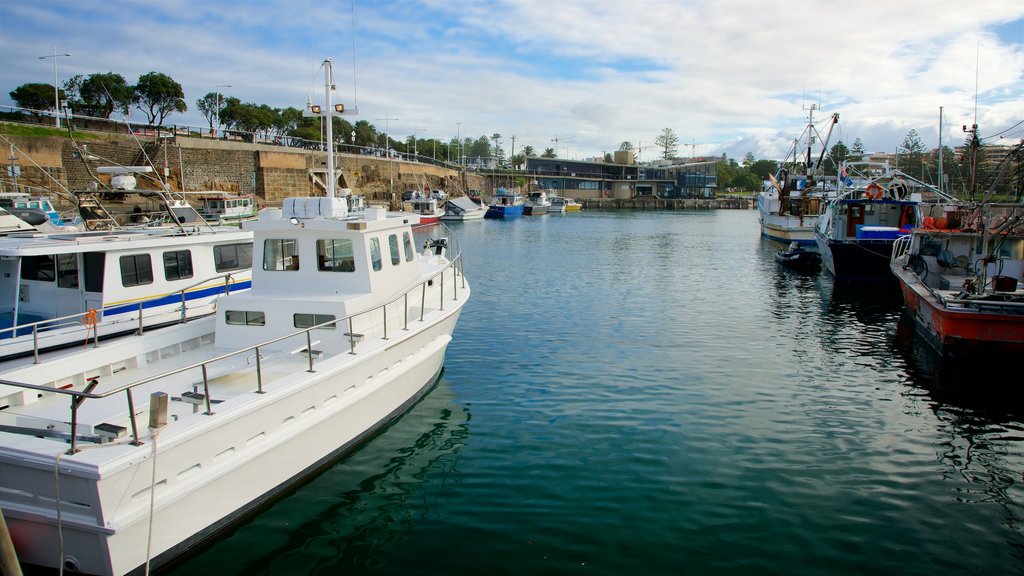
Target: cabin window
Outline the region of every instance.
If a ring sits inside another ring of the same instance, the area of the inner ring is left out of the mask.
[[[298,253],[297,240],[293,239],[267,239],[264,243],[263,269],[270,271],[291,271],[299,269],[299,257]]]
[[[355,261],[353,251],[352,241],[347,239],[328,239],[324,240],[318,240],[316,245],[317,249],[318,270],[332,272],[351,272],[355,271]]]
[[[139,254],[120,257],[120,262],[122,285],[126,287],[149,284],[153,284],[153,273],[151,259],[149,254]]]
[[[225,313],[225,320],[226,324],[233,325],[258,326],[265,326],[265,313],[261,311],[250,311],[228,310]]]
[[[410,232],[403,232],[403,239],[405,255],[406,262],[411,262],[414,258],[415,253],[412,242]]]
[[[401,262],[400,253],[398,239],[397,234],[390,234],[389,237],[389,246],[391,258],[391,265],[397,265]]]
[[[323,314],[313,314],[297,313],[293,315],[294,327],[301,329],[308,328],[333,321],[337,318],[333,315]],[[320,329],[334,330],[337,324],[331,324],[326,326],[321,326]]]
[[[79,273],[78,258],[76,254],[61,254],[57,256],[57,282],[59,288],[66,288],[77,289],[79,286]]]
[[[21,267],[21,279],[39,281],[52,282],[56,279],[55,266],[55,258],[51,255],[42,255],[40,256],[27,256],[22,258]]]
[[[370,238],[370,248],[372,265],[373,271],[380,271],[382,268],[382,258],[379,238]]]
[[[163,259],[165,278],[167,281],[192,278],[194,273],[192,264],[191,253],[188,249],[179,251],[163,252]]]
[[[218,246],[214,246],[214,252],[215,268],[217,272],[223,272],[251,268],[252,264],[252,244],[247,244],[243,243]]]

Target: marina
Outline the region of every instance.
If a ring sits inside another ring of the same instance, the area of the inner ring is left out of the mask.
[[[1019,519],[1024,500],[1021,390],[991,363],[942,358],[916,332],[898,291],[837,282],[828,273],[804,274],[781,267],[773,259],[781,245],[760,238],[756,211],[585,211],[570,218],[525,218],[455,226],[474,284],[437,385],[412,411],[356,452],[173,569],[171,574],[414,573],[478,574],[481,570],[515,573],[669,574],[686,569],[699,574],[1012,574],[1024,569],[1019,553],[1024,539]]]

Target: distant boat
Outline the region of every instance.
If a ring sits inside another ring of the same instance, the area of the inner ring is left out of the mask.
[[[560,196],[555,195],[553,196],[549,196],[549,200],[550,204],[548,207],[548,213],[562,213],[566,212],[567,207],[568,203],[567,199]]]
[[[417,196],[408,202],[410,206],[409,212],[418,215],[420,224],[434,224],[439,222],[441,218],[445,213],[443,209],[438,206],[438,200],[432,197]]]
[[[815,241],[814,231],[821,208],[828,191],[822,163],[833,127],[838,123],[838,114],[832,115],[827,134],[823,139],[814,123],[813,113],[817,108],[813,104],[809,110],[807,126],[789,151],[783,164],[797,164],[805,168],[803,173],[791,173],[785,169],[780,169],[775,175],[771,175],[756,199],[762,237],[787,244],[795,241],[803,245],[813,245]],[[814,147],[816,142],[820,144],[817,151]]]
[[[63,226],[64,222],[55,207],[51,197],[43,195],[32,195],[22,192],[0,192],[0,207],[10,211],[18,209],[25,209],[38,210],[46,214],[51,224],[58,227]]]
[[[840,194],[826,203],[815,229],[815,238],[824,266],[838,281],[896,283],[889,265],[894,242],[900,235],[907,234],[921,223],[920,206],[922,202],[956,202],[953,198],[901,171],[892,169],[884,162],[858,162],[844,164],[842,170],[849,175],[841,185]]]
[[[478,204],[468,197],[464,196],[460,196],[448,200],[445,204],[444,209],[444,214],[439,218],[443,221],[463,221],[483,219],[488,209]]]
[[[542,190],[538,190],[529,193],[526,201],[524,205],[524,214],[529,215],[542,215],[548,213],[552,203],[548,197],[546,192]]]
[[[491,219],[508,218],[515,218],[523,215],[525,202],[523,198],[520,194],[506,190],[505,188],[499,188],[485,214],[485,218]]]
[[[254,195],[250,194],[216,191],[191,191],[183,193],[186,199],[192,203],[197,200],[200,204],[198,211],[204,220],[212,224],[237,224],[245,220],[255,219],[258,211]]]

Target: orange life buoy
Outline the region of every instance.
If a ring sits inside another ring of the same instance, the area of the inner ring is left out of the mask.
[[[883,188],[879,185],[875,183],[870,183],[867,187],[864,193],[867,198],[872,199],[877,199],[881,198],[884,192]]]
[[[97,323],[97,312],[95,309],[91,309],[82,316],[81,323],[85,326],[91,326],[95,327]]]

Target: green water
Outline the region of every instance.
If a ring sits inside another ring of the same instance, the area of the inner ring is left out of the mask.
[[[754,211],[604,212],[465,223],[455,228],[466,254],[466,271],[474,291],[449,348],[444,375],[428,396],[372,442],[169,571],[175,574],[737,574],[986,574],[1024,573],[1022,414],[1020,364],[1007,358],[997,371],[980,360],[940,361],[902,316],[898,293],[834,284],[826,274],[802,275],[778,268],[772,258],[777,247],[759,238]]]

